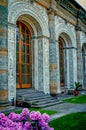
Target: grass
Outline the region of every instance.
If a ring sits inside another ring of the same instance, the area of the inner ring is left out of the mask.
[[[65,99],[64,102],[75,103],[83,104],[86,103],[86,95],[81,95],[83,96],[76,96],[72,98],[68,99]]]
[[[57,111],[50,110],[46,110],[37,108],[29,108],[30,111],[40,111],[41,114],[46,113],[49,115],[52,115],[57,113]],[[16,110],[15,113],[21,113],[22,110]],[[7,116],[9,113],[6,113]]]
[[[50,122],[49,125],[50,126],[54,128],[54,130],[86,130],[86,112],[82,112],[84,113],[73,113],[62,117],[58,119],[56,119]]]
[[[35,108],[31,108],[28,110],[33,111],[40,111],[41,114],[46,113],[49,115],[52,115],[57,113],[57,111],[52,110],[48,110]]]

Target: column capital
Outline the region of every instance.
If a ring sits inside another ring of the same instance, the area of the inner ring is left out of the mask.
[[[30,38],[32,38],[32,40],[38,39],[36,38],[38,37],[34,35]]]
[[[39,35],[41,36],[37,36],[37,40],[38,39],[44,38],[49,40],[49,37],[48,37],[44,35]]]
[[[16,28],[16,24],[10,23],[8,23],[8,27],[9,26]]]

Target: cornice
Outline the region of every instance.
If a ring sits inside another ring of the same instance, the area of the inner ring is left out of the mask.
[[[76,2],[74,1],[76,0],[56,0],[56,1],[59,5],[65,9],[77,18],[79,18],[85,25],[86,23],[86,11]]]

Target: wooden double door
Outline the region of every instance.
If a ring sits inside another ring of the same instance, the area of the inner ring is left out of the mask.
[[[17,22],[16,27],[16,87],[19,88],[31,88],[32,86],[32,58],[31,43],[31,34],[28,28],[23,23],[19,22]]]

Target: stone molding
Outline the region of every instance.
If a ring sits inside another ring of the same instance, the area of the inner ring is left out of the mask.
[[[58,23],[60,24],[56,24],[55,31],[56,35],[55,33],[56,37],[57,40],[61,34],[64,33],[68,36],[66,37],[69,37],[71,41],[71,45],[70,46],[76,47],[76,41],[75,32],[72,31],[71,28],[70,28],[66,25],[64,24],[66,23]]]
[[[49,37],[49,33],[48,26],[46,22],[40,13],[39,11],[39,14],[37,8],[33,5],[29,3],[28,4],[24,2],[19,3],[21,2],[17,2],[15,3],[9,7],[8,19],[9,23],[16,24],[16,22],[19,16],[26,14],[33,17],[34,19],[35,17],[35,19],[39,24],[42,30],[42,34],[48,37]]]

